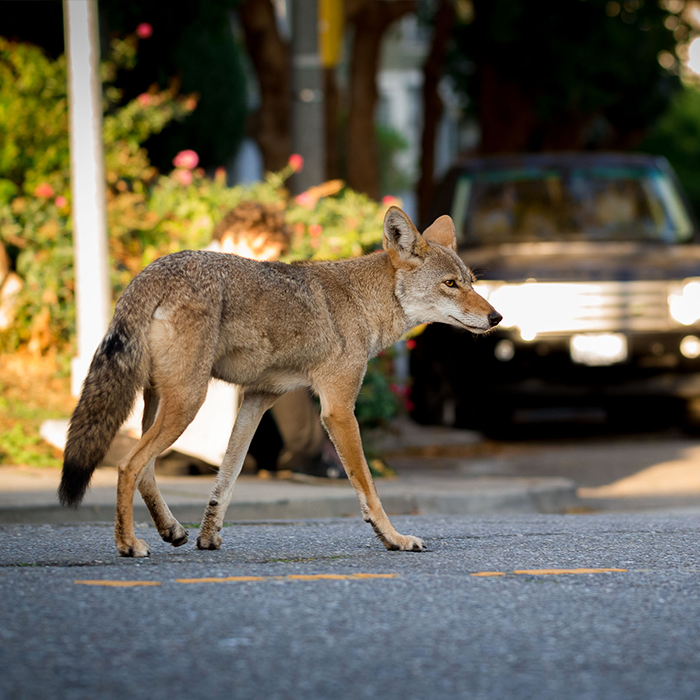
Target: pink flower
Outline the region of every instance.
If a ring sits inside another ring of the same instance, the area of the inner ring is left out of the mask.
[[[54,200],[55,205],[59,208],[63,208],[68,204],[67,200],[64,196],[60,195]]]
[[[195,151],[188,149],[179,152],[172,161],[174,166],[177,168],[185,168],[189,170],[193,169],[198,165],[199,161],[198,155]]]
[[[189,170],[179,168],[174,171],[174,176],[182,185],[187,186],[191,184],[193,179],[192,172]]]
[[[323,230],[321,225],[317,224],[310,224],[308,228],[310,236],[314,238],[318,237],[321,235],[322,231]]]
[[[390,195],[387,195],[382,198],[381,203],[386,206],[390,206],[394,205],[398,203],[398,199]]]
[[[295,197],[295,202],[300,205],[310,210],[314,208],[315,204],[315,200],[313,196],[307,192],[303,192]]]
[[[139,38],[143,39],[147,39],[151,37],[153,33],[152,25],[146,22],[141,22],[136,28],[136,33]]]
[[[138,101],[140,105],[145,106],[151,105],[152,97],[149,93],[141,93],[137,98]]]
[[[38,184],[34,191],[34,196],[47,199],[53,197],[54,191],[50,184],[45,182]]]
[[[299,172],[303,169],[304,161],[303,157],[298,154],[292,154],[289,159],[288,163],[291,168],[293,172]]]

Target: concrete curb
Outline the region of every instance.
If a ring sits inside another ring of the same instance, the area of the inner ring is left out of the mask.
[[[458,515],[504,513],[548,513],[565,512],[578,504],[575,483],[564,478],[441,478],[435,479],[410,477],[379,483],[377,488],[388,515]],[[359,515],[358,500],[348,484],[326,485],[298,484],[287,482],[262,482],[244,479],[240,492],[228,509],[227,521],[252,521],[355,517]],[[55,501],[55,489],[49,488],[32,493],[20,492],[15,499],[4,497],[0,507],[0,523],[46,523],[113,522],[115,510],[115,491],[111,486],[101,485],[91,490],[83,506],[75,510],[62,508]],[[182,522],[200,523],[212,480],[185,478],[167,480],[163,490],[164,496],[176,518]],[[134,517],[137,522],[151,522],[147,508],[137,499],[134,505]]]

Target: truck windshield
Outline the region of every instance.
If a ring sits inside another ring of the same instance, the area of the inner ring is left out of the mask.
[[[484,171],[463,176],[458,182],[452,214],[463,242],[471,245],[541,241],[651,241],[674,243],[690,240],[692,233],[692,224],[685,206],[673,183],[664,172],[656,168],[603,166],[565,168],[516,168]]]

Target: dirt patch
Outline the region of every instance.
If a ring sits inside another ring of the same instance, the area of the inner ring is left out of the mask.
[[[69,416],[76,402],[70,392],[70,378],[55,355],[41,356],[21,351],[10,354],[0,354],[0,463],[56,467],[60,465],[61,453],[43,441],[38,432],[43,421],[50,418],[64,418]]]

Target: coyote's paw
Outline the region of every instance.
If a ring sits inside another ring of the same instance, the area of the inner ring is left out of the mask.
[[[145,541],[139,539],[135,539],[131,542],[117,544],[118,555],[123,557],[144,558],[150,556],[150,549]]]
[[[175,548],[185,544],[188,540],[188,532],[179,522],[175,521],[167,530],[159,533],[162,539],[166,542],[171,543]]]
[[[388,550],[412,551],[417,552],[424,551],[426,546],[422,539],[412,536],[399,535],[391,541],[387,540],[383,541]]]
[[[210,535],[199,535],[196,542],[196,548],[202,550],[217,550],[221,548],[222,538],[217,532]]]

